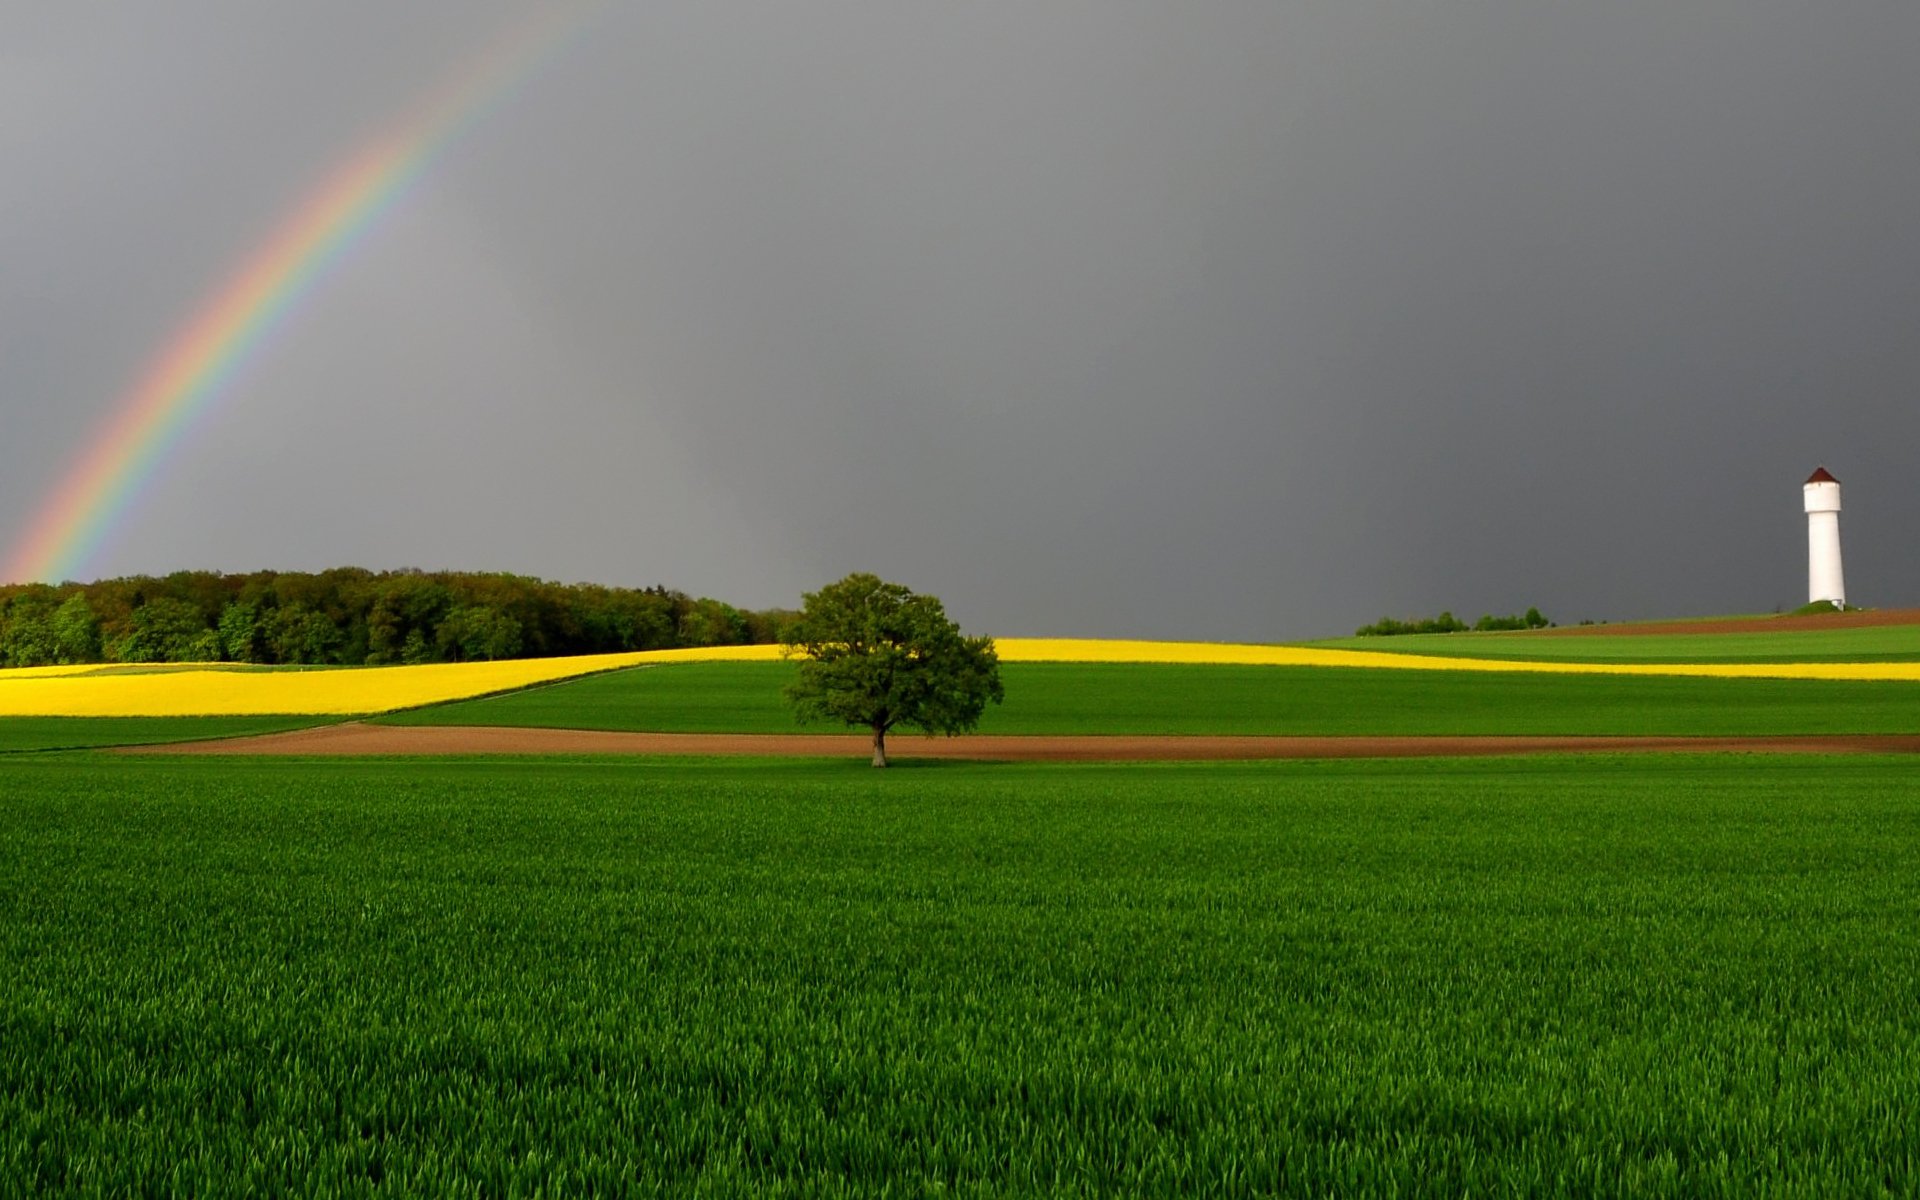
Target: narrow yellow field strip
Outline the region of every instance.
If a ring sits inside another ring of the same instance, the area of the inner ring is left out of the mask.
[[[303,671],[250,669],[231,665],[169,668],[93,666],[0,670],[0,716],[121,716],[359,715],[385,712],[544,684],[612,669],[702,661],[779,661],[779,646],[744,646],[496,662]],[[1920,662],[1701,664],[1591,663],[1475,659],[1267,645],[1106,640],[998,638],[999,657],[1005,662],[1162,663],[1297,666],[1353,669],[1891,681],[1920,682]]]
[[[1920,681],[1920,662],[1704,663],[1606,663],[1470,658],[1272,645],[1073,639],[1005,639],[995,641],[1002,662],[1160,663],[1301,666],[1359,669],[1752,678],[1782,678],[1835,680]]]

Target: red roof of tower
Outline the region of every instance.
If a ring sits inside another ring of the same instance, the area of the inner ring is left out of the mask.
[[[1838,485],[1839,481],[1822,465],[1806,480],[1807,484],[1824,483],[1834,483]]]

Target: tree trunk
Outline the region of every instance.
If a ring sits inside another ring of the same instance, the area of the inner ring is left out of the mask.
[[[876,768],[884,768],[888,766],[888,760],[886,755],[884,742],[886,730],[884,726],[875,724],[872,728],[873,740],[873,751],[872,766]]]

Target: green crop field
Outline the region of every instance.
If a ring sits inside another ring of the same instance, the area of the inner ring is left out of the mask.
[[[126,760],[70,755],[0,760],[0,1179],[11,1194],[982,1195],[1402,1194],[1877,1195],[1920,1191],[1920,814],[1911,762],[1897,759],[1593,758],[1157,766],[942,766],[875,772],[854,763],[607,760],[390,763]]]
[[[1920,686],[1910,683],[1678,678],[1150,664],[1004,664],[1007,703],[988,710],[980,731],[1011,734],[1670,734],[1685,735],[1920,732]],[[381,718],[393,724],[463,724],[685,732],[798,732],[779,692],[795,668],[785,663],[713,663],[654,667],[597,676],[504,696],[444,705]],[[911,755],[911,739],[898,748]]]
[[[1431,634],[1339,639],[1309,644],[1319,647],[1511,660],[1669,663],[1692,662],[1857,662],[1920,660],[1920,624],[1823,630],[1690,634],[1577,633],[1552,631]]]
[[[270,716],[262,717],[136,717],[132,718],[0,717],[0,753],[160,743],[268,733],[313,726],[324,719],[307,716]]]

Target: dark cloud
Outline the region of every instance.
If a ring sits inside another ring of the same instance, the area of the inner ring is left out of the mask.
[[[768,605],[858,568],[942,594],[966,624],[998,632],[1275,639],[1342,632],[1383,613],[1543,609],[1563,620],[1766,610],[1804,598],[1800,479],[1822,461],[1846,481],[1849,590],[1863,603],[1920,604],[1920,565],[1904,549],[1920,495],[1901,457],[1920,431],[1920,231],[1916,231],[1920,11],[1900,4],[1343,2],[1294,4],[652,4],[610,8],[586,40],[463,138],[267,349],[166,467],[94,570],[441,564],[680,587]],[[150,353],[327,168],[515,19],[514,5],[169,5],[164,19],[111,6],[0,3],[0,414],[0,538],[10,538]]]

